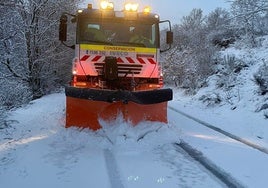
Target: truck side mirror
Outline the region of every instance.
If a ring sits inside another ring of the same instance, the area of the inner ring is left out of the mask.
[[[173,43],[173,32],[171,31],[167,31],[166,36],[166,43],[170,45]]]
[[[60,18],[59,34],[59,40],[62,41],[66,41],[67,39],[67,17],[66,15],[62,15]]]

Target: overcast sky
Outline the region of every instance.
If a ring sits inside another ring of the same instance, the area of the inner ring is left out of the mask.
[[[166,20],[166,19],[170,20],[174,24],[179,23],[180,19],[184,16],[187,16],[193,8],[201,8],[204,12],[205,15],[212,11],[218,7],[228,8],[230,3],[226,3],[226,0],[128,0],[110,0],[110,2],[114,2],[115,8],[115,9],[120,10],[123,8],[125,2],[135,2],[139,3],[140,10],[141,8],[145,6],[150,6],[152,7],[152,11],[160,15],[161,20]],[[84,1],[87,2],[93,2],[93,7],[95,8],[99,8],[99,2],[102,0],[93,0],[91,1]]]

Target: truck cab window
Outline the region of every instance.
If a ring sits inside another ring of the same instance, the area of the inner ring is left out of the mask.
[[[115,22],[113,23],[109,22],[105,22],[97,23],[86,21],[80,21],[80,24],[79,28],[80,32],[77,32],[77,43],[88,43],[105,42],[110,43],[113,45],[117,45],[128,46],[135,45],[139,47],[157,47],[157,42],[156,37],[157,27],[153,24],[143,24],[139,23],[127,24],[124,22]],[[138,39],[134,40],[133,37],[135,33]]]

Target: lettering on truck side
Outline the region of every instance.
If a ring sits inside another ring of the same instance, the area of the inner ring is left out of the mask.
[[[121,57],[125,57],[129,55],[129,53],[127,52],[114,51],[110,51],[110,55],[112,56]]]
[[[130,53],[122,51],[102,51],[90,50],[86,50],[86,54],[91,55],[96,55],[105,56],[109,55],[110,56],[121,57],[125,57],[130,56]]]
[[[86,50],[86,54],[93,55],[98,55],[105,56],[106,55],[106,51],[100,51],[90,50]]]

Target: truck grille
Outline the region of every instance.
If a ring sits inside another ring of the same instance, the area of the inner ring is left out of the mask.
[[[131,64],[117,63],[118,68],[118,72],[119,76],[124,76],[130,74],[140,74],[143,66],[139,64]],[[97,72],[101,75],[102,75],[104,64],[105,63],[94,63],[95,68]]]

